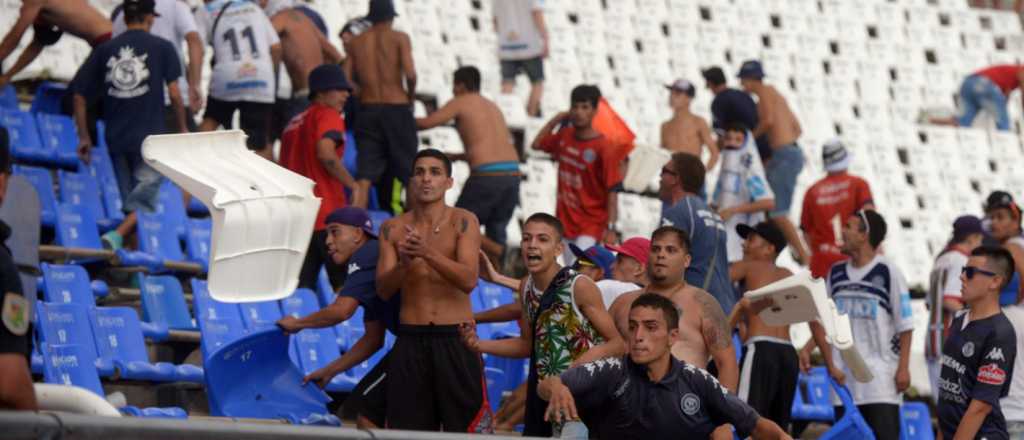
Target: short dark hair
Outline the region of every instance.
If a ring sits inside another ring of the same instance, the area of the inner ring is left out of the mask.
[[[559,240],[564,236],[564,228],[562,222],[557,218],[548,213],[538,212],[528,217],[525,223],[533,223],[533,222],[545,224],[556,230]]]
[[[1014,275],[1015,269],[1015,262],[1011,253],[1003,247],[997,246],[981,246],[971,251],[971,256],[983,257],[986,258],[986,265],[998,275],[1002,277],[1001,289],[1006,287]]]
[[[868,240],[872,248],[877,248],[884,240],[887,234],[887,225],[883,217],[875,210],[868,209],[858,211],[853,215],[857,216],[862,224],[860,228],[868,233]]]
[[[583,102],[590,102],[596,109],[602,96],[600,89],[594,85],[582,84],[577,86],[571,91],[570,102],[572,104]]]
[[[661,310],[665,318],[668,329],[678,328],[680,312],[675,303],[665,297],[655,293],[648,292],[640,295],[632,302],[630,310],[640,307],[646,307],[657,310]]]
[[[452,163],[446,154],[437,149],[429,148],[419,151],[416,155],[413,162],[414,168],[416,163],[422,158],[434,158],[440,160],[444,165],[445,170],[448,177],[452,177]]]
[[[138,13],[125,11],[123,14],[124,16],[124,20],[125,24],[139,24],[144,22],[146,17],[152,14],[144,13]]]
[[[724,132],[736,132],[745,133],[750,129],[746,125],[738,121],[734,121],[724,125]]]
[[[704,186],[706,169],[700,158],[694,155],[687,153],[674,153],[671,157],[670,167],[677,177],[684,191],[695,194],[698,194]]]
[[[719,66],[713,66],[703,71],[702,70],[702,75],[706,82],[714,86],[726,84],[726,80],[725,75],[723,71]]]
[[[689,255],[691,248],[691,242],[687,232],[674,226],[665,225],[658,228],[652,233],[651,239],[652,241],[663,235],[670,234],[675,234],[684,249]]]
[[[463,66],[454,71],[453,84],[462,84],[468,91],[479,91],[481,83],[481,75],[479,70],[473,66]]]

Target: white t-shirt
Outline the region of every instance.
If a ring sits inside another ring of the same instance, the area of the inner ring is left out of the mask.
[[[719,210],[766,199],[772,199],[776,197],[767,182],[765,171],[751,133],[748,132],[743,146],[739,148],[722,148],[720,158],[720,172],[715,190],[712,204]],[[740,224],[755,225],[766,218],[764,211],[744,214],[734,214],[725,223],[727,235],[727,251],[729,263],[743,259],[742,239],[736,231],[736,226]]]
[[[864,384],[854,380],[846,380],[856,405],[879,403],[901,404],[901,395],[896,391],[894,379],[899,359],[899,333],[913,330],[913,319],[909,292],[904,276],[888,259],[878,254],[870,263],[860,268],[854,268],[850,261],[838,263],[831,268],[827,277],[827,288],[840,313],[849,315],[854,344],[866,363],[872,370],[875,379]],[[838,349],[834,349],[833,358],[839,368],[843,368],[848,378],[854,376],[844,364]]]
[[[967,255],[954,249],[950,249],[943,253],[936,260],[930,275],[930,281],[927,301],[930,313],[928,334],[925,353],[928,359],[937,361],[941,357],[942,345],[942,336],[943,310],[942,301],[946,298],[962,299],[961,289],[962,283],[960,279],[961,271],[968,261]]]
[[[640,289],[641,287],[635,283],[627,282],[611,279],[602,279],[604,280],[597,281],[596,284],[600,291],[606,308],[610,308],[615,299],[622,294]]]
[[[1007,397],[1000,399],[1000,405],[1004,416],[1007,422],[1024,422],[1024,375],[1024,356],[1020,355],[1024,352],[1024,306],[1017,304],[1003,307],[1003,313],[1013,326],[1016,338],[1017,355],[1014,364],[1014,376],[1011,381],[1011,385]]]
[[[266,14],[255,3],[241,0],[216,0],[207,4],[197,12],[197,19],[201,24],[205,39],[213,46],[215,63],[211,71],[210,96],[221,101],[269,103],[274,103],[275,85],[273,68],[269,47],[279,43],[279,38]],[[223,16],[218,22],[216,18],[222,12]],[[217,28],[213,29],[216,21]]]
[[[497,25],[496,29],[499,39],[499,58],[503,60],[522,60],[534,58],[540,56],[543,51],[543,42],[539,30],[533,20],[532,11],[542,11],[544,0],[493,0],[492,9]]]
[[[195,19],[189,7],[184,2],[177,0],[155,0],[155,11],[160,15],[156,17],[149,33],[165,39],[172,43],[178,54],[182,64],[182,75],[178,81],[178,87],[181,92],[182,99],[185,106],[189,105],[189,95],[187,85],[186,70],[182,49],[182,44],[187,34],[194,32],[199,32]],[[125,32],[127,28],[125,23],[123,11],[118,10],[112,23],[112,38]],[[169,105],[170,101],[165,89],[165,105]]]

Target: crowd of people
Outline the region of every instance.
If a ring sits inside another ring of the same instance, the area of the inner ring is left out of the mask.
[[[853,158],[840,138],[822,146],[823,178],[806,190],[797,224],[791,221],[797,179],[804,167],[800,123],[757,59],[741,63],[737,76],[743,90],[731,88],[720,66],[702,70],[706,87],[713,95],[710,124],[689,108],[698,88],[685,77],[667,85],[672,117],[661,126],[661,147],[673,152],[659,172],[660,226],[648,237],[623,237],[619,232],[619,201],[631,140],[608,131],[598,116],[611,111],[597,86],[581,84],[571,90],[566,111],[552,115],[529,145],[557,163],[556,212],[532,214],[523,222],[518,246],[525,277],[506,276],[495,262],[508,252],[506,230],[519,200],[520,160],[501,110],[481,91],[481,71],[464,65],[452,73],[453,99],[421,118],[413,117],[417,78],[410,35],[392,28],[397,13],[391,0],[370,0],[367,16],[348,22],[339,34],[344,50],[332,46],[317,12],[289,0],[208,0],[193,13],[178,0],[126,0],[108,20],[84,0],[24,0],[18,20],[0,43],[0,61],[8,57],[30,24],[34,39],[0,78],[4,85],[66,30],[94,47],[68,87],[67,110],[77,126],[79,157],[87,164],[99,145],[110,155],[128,216],[102,239],[107,247],[119,249],[135,228],[136,210],[154,211],[162,176],[141,160],[141,144],[148,135],[230,128],[236,111],[250,150],[314,181],[314,194],[322,200],[298,285],[314,288],[322,266],[339,294],[334,303],[306,317],[284,317],[277,325],[287,333],[342,324],[362,306],[366,333],[340,357],[305,379],[320,386],[383,349],[386,331],[398,336],[394,346],[348,397],[343,408],[361,427],[482,432],[524,424],[524,434],[563,438],[668,436],[790,438],[791,408],[800,371],[808,371],[816,349],[831,377],[849,388],[859,411],[879,440],[900,438],[900,405],[911,380],[909,362],[913,318],[908,287],[899,267],[885,256],[886,220],[875,208],[868,182],[847,172]],[[1019,274],[1024,268],[1021,210],[1008,192],[997,191],[987,199],[983,218],[966,215],[955,220],[949,245],[936,259],[929,289],[928,361],[941,434],[955,438],[1001,438],[1024,431],[1024,378],[1015,378],[1018,348],[1024,343],[1024,306]],[[802,347],[794,347],[788,326],[769,326],[758,314],[773,305],[744,295],[793,274],[776,261],[788,247],[798,263],[824,282],[839,311],[849,316],[856,347],[875,375],[871,382],[857,382],[818,324],[811,321],[812,339]],[[510,93],[520,72],[532,83],[526,113],[539,117],[549,37],[539,0],[494,1],[504,92]],[[491,414],[481,354],[529,359],[529,377]],[[965,124],[999,92],[1004,96],[1024,79],[1020,65],[973,74],[964,85]],[[466,152],[456,156],[419,147],[417,131],[454,123]],[[474,314],[468,297],[481,278],[516,291],[515,302]],[[8,321],[8,304],[18,310],[18,294],[4,297],[4,340],[0,352],[25,353],[26,328]],[[518,321],[519,336],[488,341],[477,336],[476,323]],[[471,172],[454,206],[446,205],[456,159],[468,162]],[[367,209],[371,203],[394,215],[375,232]],[[277,75],[282,63],[293,87],[288,98],[277,97]],[[29,374],[0,354],[6,382]],[[10,154],[5,144],[0,161],[0,195],[9,172]],[[354,173],[344,165],[345,150],[358,150]],[[199,86],[204,67],[212,72],[208,91]],[[205,50],[214,51],[209,67],[201,62]],[[706,174],[717,167],[718,181],[706,182]],[[733,335],[743,343],[738,362]],[[106,123],[102,139],[95,120]]]

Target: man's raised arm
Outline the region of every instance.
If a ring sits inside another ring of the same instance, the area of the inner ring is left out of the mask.
[[[395,237],[399,236],[397,229],[400,225],[393,219],[384,222],[381,228],[379,254],[376,277],[376,287],[378,296],[386,300],[391,298],[401,288],[405,275],[396,247]]]

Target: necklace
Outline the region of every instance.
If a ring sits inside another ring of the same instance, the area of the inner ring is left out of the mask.
[[[438,221],[432,228],[433,234],[439,234],[440,232],[440,228],[448,214],[450,209],[449,207],[445,207],[445,209],[441,217]]]

